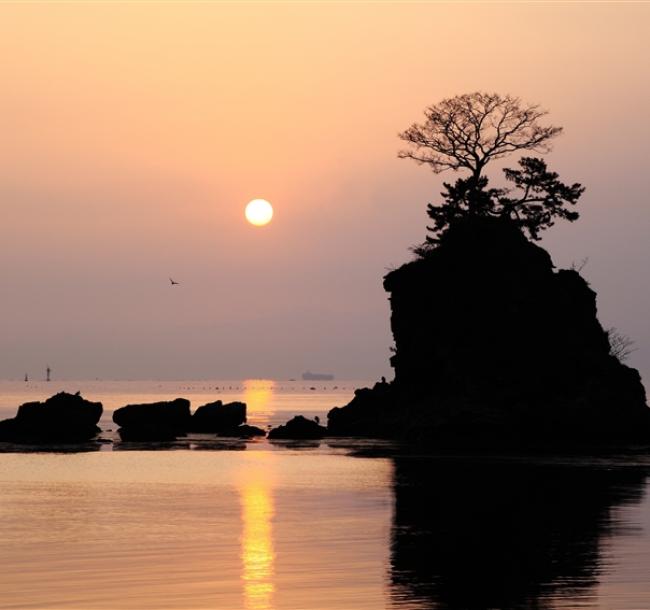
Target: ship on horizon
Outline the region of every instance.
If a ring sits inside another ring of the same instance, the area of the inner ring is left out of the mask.
[[[314,373],[307,371],[302,374],[302,380],[309,381],[330,381],[334,380],[335,376],[331,374],[319,373]]]

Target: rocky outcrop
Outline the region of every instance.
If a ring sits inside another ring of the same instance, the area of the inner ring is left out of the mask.
[[[396,347],[391,363],[395,370],[395,380],[358,391],[348,406],[333,409],[328,416],[328,434],[408,439],[436,446],[480,447],[484,446],[595,445],[650,441],[650,414],[638,371],[624,365],[611,352],[608,335],[597,319],[596,294],[576,270],[555,270],[548,252],[530,241],[509,221],[476,217],[457,223],[442,237],[439,245],[425,256],[388,273],[383,284],[391,296],[391,326]]]
[[[246,422],[246,404],[241,402],[233,402],[224,404],[219,400],[214,402],[206,404],[198,408],[191,418],[190,426],[190,430],[194,432],[215,433],[219,434],[235,430],[237,427]]]
[[[31,443],[83,442],[92,438],[101,430],[96,426],[103,412],[102,403],[86,401],[79,393],[73,394],[61,392],[42,402],[31,402],[23,404],[19,407],[15,418],[0,421],[0,441]]]
[[[378,382],[371,388],[363,388],[355,390],[353,399],[346,407],[334,407],[328,414],[328,433],[335,436],[341,436],[379,438],[400,438],[405,423],[406,413],[399,408],[395,407],[396,395],[393,384]]]
[[[113,412],[113,421],[120,427],[119,433],[122,440],[145,441],[154,441],[173,440],[188,431],[191,418],[189,400],[181,398],[170,401],[163,401],[154,403],[126,405]]]
[[[324,438],[328,430],[323,426],[319,425],[316,421],[308,419],[299,415],[294,417],[285,424],[271,430],[267,437],[272,440],[312,440]]]

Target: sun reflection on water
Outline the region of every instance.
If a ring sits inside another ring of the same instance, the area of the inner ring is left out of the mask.
[[[259,426],[265,426],[269,424],[272,414],[271,403],[275,386],[274,380],[260,379],[251,379],[244,382],[244,391],[243,400],[247,406],[247,416]]]
[[[245,607],[254,610],[271,610],[274,590],[274,553],[272,535],[272,519],[274,511],[274,505],[268,473],[257,471],[254,477],[244,482],[240,490],[243,528],[241,554],[242,552],[242,578],[244,593]]]

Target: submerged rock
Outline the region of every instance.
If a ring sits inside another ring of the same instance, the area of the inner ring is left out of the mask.
[[[262,437],[266,436],[266,431],[256,426],[246,425],[240,425],[233,428],[220,431],[218,435],[221,437],[246,438]]]
[[[595,445],[650,441],[650,413],[638,371],[622,364],[612,352],[608,335],[597,319],[596,294],[576,270],[555,270],[548,252],[527,239],[511,221],[478,217],[456,223],[441,239],[439,245],[424,257],[408,263],[386,275],[383,286],[391,294],[391,324],[396,350],[390,361],[396,372],[394,381],[357,391],[348,406],[331,410],[328,416],[328,434],[343,436],[371,436],[412,440],[435,446],[479,447],[486,446]]]
[[[293,440],[312,439],[321,439],[326,435],[327,429],[323,426],[319,425],[316,421],[305,418],[304,416],[299,415],[294,417],[285,424],[271,430],[268,435],[268,439],[289,439]]]
[[[199,407],[193,415],[191,419],[190,430],[194,432],[220,433],[234,429],[246,422],[246,404],[241,402],[233,402],[224,404],[219,400]]]
[[[181,398],[170,401],[163,401],[154,403],[127,405],[116,410],[113,414],[113,421],[120,426],[119,433],[122,440],[146,441],[151,440],[172,440],[181,435],[185,434],[188,430],[191,417],[189,400]]]
[[[15,418],[0,421],[0,441],[33,443],[50,442],[81,442],[93,438],[100,430],[97,425],[103,411],[102,403],[85,400],[79,393],[73,394],[61,392],[42,402],[31,402],[23,404],[19,407]]]

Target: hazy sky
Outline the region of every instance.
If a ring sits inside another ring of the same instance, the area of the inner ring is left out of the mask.
[[[551,228],[543,242],[559,267],[589,257],[584,273],[597,293],[601,321],[634,338],[638,348],[630,360],[650,380],[649,170],[650,146],[650,4],[254,3],[126,3],[0,4],[0,171],[2,295],[0,377],[41,376],[48,362],[59,378],[291,377],[309,368],[349,378],[389,376],[389,307],[381,282],[386,270],[411,258],[407,248],[424,238],[426,202],[436,200],[444,178],[397,157],[397,133],[420,118],[424,107],[445,97],[481,89],[512,94],[550,109],[552,121],[566,128],[547,161],[567,181],[586,184],[579,222]],[[242,213],[246,202],[260,196],[273,202],[275,220],[263,229],[246,224]],[[183,284],[171,288],[169,275]]]

